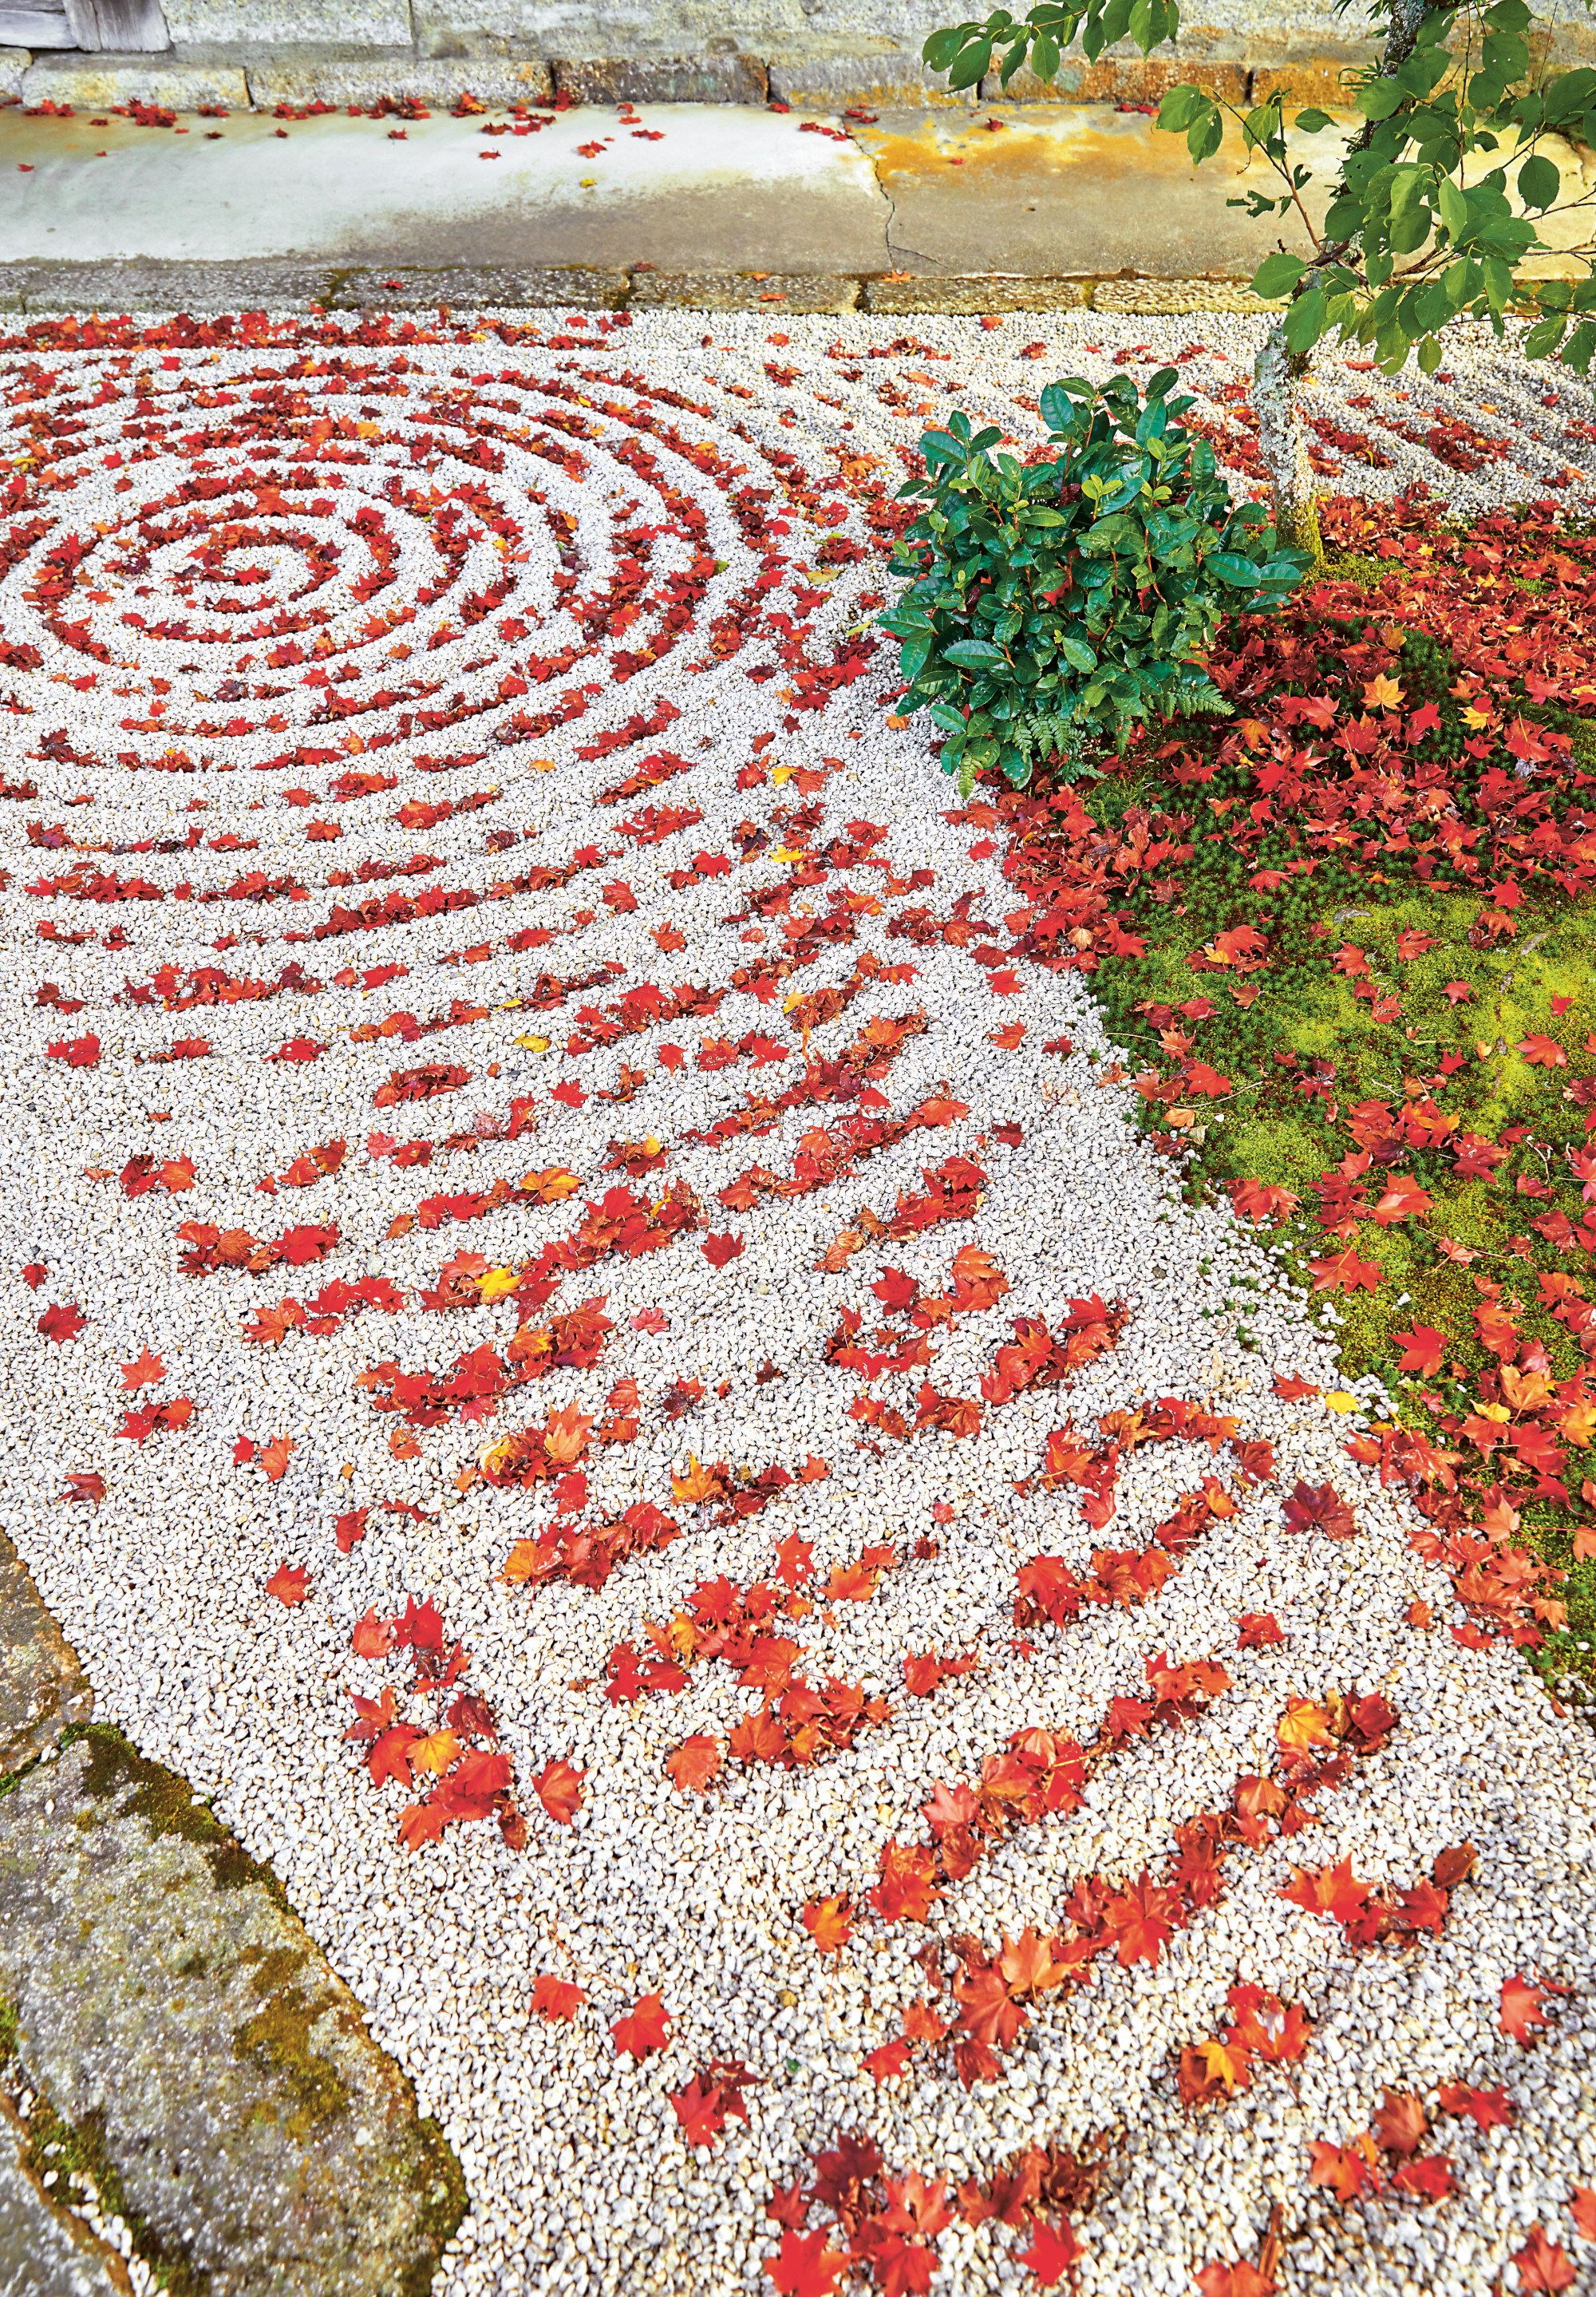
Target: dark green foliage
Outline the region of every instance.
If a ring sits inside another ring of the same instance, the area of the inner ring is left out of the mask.
[[[1089,742],[1110,739],[1120,752],[1139,722],[1185,713],[1226,714],[1226,706],[1200,666],[1223,613],[1283,605],[1311,563],[1302,553],[1280,548],[1259,506],[1235,506],[1209,446],[1180,425],[1190,397],[1169,398],[1177,373],[1164,368],[1149,378],[1144,405],[1131,379],[1118,375],[1098,388],[1074,377],[1048,386],[1040,409],[1058,454],[1027,463],[993,449],[1002,435],[994,428],[974,433],[962,413],[921,439],[927,473],[900,490],[926,504],[901,544],[894,566],[914,579],[881,625],[901,640],[906,712],[926,707],[944,737],[942,762],[967,794],[976,771],[995,768],[1022,787],[1040,763],[1065,775]]]

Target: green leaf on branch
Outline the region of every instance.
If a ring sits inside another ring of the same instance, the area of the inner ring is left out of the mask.
[[[1274,299],[1290,293],[1310,267],[1306,260],[1282,251],[1277,251],[1266,257],[1259,266],[1251,282],[1252,291],[1263,298]]]
[[[1320,339],[1326,328],[1326,297],[1322,289],[1315,287],[1296,298],[1288,308],[1283,321],[1284,338],[1288,350],[1298,356],[1307,353]]]
[[[1534,153],[1525,161],[1518,175],[1517,185],[1520,199],[1526,207],[1544,210],[1557,200],[1560,186],[1560,172],[1555,164],[1540,153]]]

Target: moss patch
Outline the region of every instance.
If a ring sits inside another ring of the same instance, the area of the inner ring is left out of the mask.
[[[136,1816],[143,1821],[153,1840],[173,1834],[202,1849],[218,1889],[236,1889],[254,1885],[265,1890],[282,1914],[293,1915],[290,1902],[272,1871],[251,1857],[180,1775],[141,1754],[125,1735],[110,1725],[94,1724],[71,1727],[62,1735],[62,1746],[83,1743],[90,1754],[83,1782],[83,1792],[99,1801],[114,1802],[116,1816]]]
[[[432,2116],[420,2118],[416,2125],[421,2154],[411,2179],[411,2189],[418,2202],[418,2234],[430,2248],[432,2258],[419,2257],[403,2272],[399,2284],[399,2297],[428,2297],[440,2258],[467,2211],[468,2194],[461,2165]]]
[[[241,1962],[258,1964],[251,1987],[263,2006],[233,2031],[234,2058],[250,2062],[292,2096],[295,2104],[284,2126],[288,2134],[302,2139],[350,2109],[350,2093],[333,2062],[311,2045],[311,2029],[330,2013],[347,2034],[358,2025],[347,2006],[328,1995],[317,2000],[307,1996],[297,1979],[309,1956],[302,1950],[250,1947],[241,1956]]]

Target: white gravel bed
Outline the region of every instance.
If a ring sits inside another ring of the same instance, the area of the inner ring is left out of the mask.
[[[1538,2223],[1596,2290],[1570,2194],[1596,2181],[1592,1864],[1596,1767],[1589,1728],[1558,1714],[1507,1647],[1462,1649],[1464,1618],[1408,1543],[1414,1519],[1343,1448],[1356,1419],[1320,1400],[1281,1401],[1277,1374],[1336,1387],[1329,1330],[1230,1216],[1181,1202],[1127,1122],[1083,978],[1018,961],[1019,991],[995,994],[969,949],[886,931],[917,903],[944,920],[964,894],[992,943],[1017,899],[924,737],[888,724],[893,649],[820,706],[794,710],[794,622],[823,667],[889,588],[866,514],[892,499],[922,418],[960,406],[1036,434],[1018,395],[1058,375],[1181,361],[1215,423],[1235,423],[1222,392],[1248,377],[1256,322],[661,316],[621,327],[549,317],[555,344],[444,342],[1,352],[15,496],[0,524],[0,993],[12,1015],[6,1057],[0,1515],[94,1681],[100,1714],[181,1770],[267,1861],[465,2165],[471,2203],[438,2292],[688,2292],[708,2297],[762,2284],[782,2229],[764,2214],[774,2187],[851,2128],[868,2130],[891,2170],[984,2179],[1025,2145],[1109,2133],[1098,2204],[1076,2221],[1082,2297],[1186,2291],[1209,2261],[1255,2257],[1277,2202],[1287,2235],[1278,2285],[1398,2297],[1524,2286],[1510,2260]],[[997,2079],[967,2090],[945,2053],[878,2087],[862,2060],[923,1991],[926,1939],[1055,1929],[1075,1881],[1164,1866],[1175,1827],[1268,1767],[1287,1699],[1381,1691],[1400,1718],[1385,1747],[1321,1796],[1320,1824],[1226,1862],[1226,1888],[1156,1963],[1115,1962],[1036,2005]],[[692,1732],[723,1735],[755,1702],[727,1666],[701,1663],[687,1689],[613,1705],[607,1655],[723,1572],[741,1587],[773,1570],[778,1541],[811,1542],[816,1573],[891,1542],[900,1564],[868,1601],[840,1603],[794,1628],[810,1680],[834,1674],[894,1703],[849,1750],[800,1771],[732,1765],[707,1796],[683,1795],[664,1759]],[[1556,491],[1587,512],[1592,494],[1588,391],[1461,331],[1441,371],[1399,385],[1327,358],[1312,402],[1386,467],[1345,456],[1343,485],[1376,496],[1419,480],[1466,512]],[[396,1455],[358,1381],[383,1359],[446,1369],[515,1327],[510,1303],[430,1313],[417,1297],[457,1253],[513,1268],[573,1230],[603,1191],[685,1182],[745,1243],[713,1268],[689,1235],[566,1277],[534,1322],[603,1293],[612,1322],[601,1362],[556,1371]],[[1085,1804],[1016,1834],[934,1909],[930,1928],[863,1915],[839,1955],[819,1955],[799,1916],[811,1897],[867,1892],[884,1843],[928,1840],[919,1805],[1032,1724],[1088,1738],[1148,1660],[1218,1659],[1233,1679],[1201,1722],[1159,1731],[1104,1762]],[[498,1717],[528,1841],[514,1849],[490,1822],[458,1824],[412,1853],[396,1839],[402,1789],[374,1786],[344,1742],[352,1690],[374,1697],[399,1663],[355,1657],[355,1621],[436,1605]],[[1239,1487],[1233,1451],[1167,1443],[1123,1470],[1105,1532],[1034,1478],[1066,1413],[1092,1441],[1100,1414],[1164,1395],[1231,1413],[1277,1469],[1138,1610],[1092,1609],[1015,1644],[1016,1567],[1140,1545],[1205,1473]],[[684,1137],[802,1073],[786,992],[843,986],[863,954],[879,973],[810,1040],[835,1058],[873,1016],[924,1013],[878,1081],[893,1117],[944,1088],[968,1115],[910,1134],[830,1186],[727,1212],[714,1200],[756,1161],[784,1178],[810,1128],[835,1124],[836,1102],[786,1111],[774,1130],[712,1146]],[[456,1478],[496,1436],[574,1404],[596,1420],[618,1381],[635,1377],[640,1430],[592,1448],[586,1519],[663,1508],[685,1535],[596,1587],[506,1585],[514,1541],[547,1535],[550,1484],[498,1491]],[[1129,1321],[1066,1395],[985,1407],[979,1434],[877,1439],[848,1408],[862,1395],[974,1396],[1014,1318],[1057,1322],[1072,1297],[1124,1302]],[[944,1287],[952,1254],[972,1240],[996,1255],[1011,1289],[933,1336],[930,1370],[866,1388],[824,1350],[886,1267]],[[1450,1845],[1477,1847],[1476,1876],[1455,1890],[1442,1935],[1353,1949],[1279,1893],[1293,1868],[1349,1857],[1362,1880],[1408,1884]],[[1437,2203],[1389,2193],[1345,2206],[1308,2179],[1313,2145],[1369,2128],[1386,2087],[1420,2094],[1458,2191]],[[1217,2032],[1238,1977],[1303,2004],[1314,2032],[1299,2066],[1263,2069],[1230,2104],[1182,2108],[1181,2049]],[[867,822],[889,872],[858,859],[794,886],[786,914],[876,899],[765,1002],[729,976],[780,954],[782,919],[746,910]],[[880,1243],[827,1274],[816,1263],[867,1204],[883,1216],[950,1156],[986,1175],[975,1217]],[[712,1014],[569,1055],[578,1008],[646,983],[726,991]],[[671,1499],[686,1459],[831,1472],[718,1529]],[[248,1273],[178,1272],[182,1221],[269,1238],[335,1222],[329,1257]],[[1026,2235],[956,2219],[935,2244],[939,2293],[1032,2286]],[[581,1187],[564,1200],[389,1235],[426,1198],[564,1166]],[[407,1296],[269,1348],[242,1337],[251,1313],[382,1274]],[[719,2056],[761,2079],[712,2149],[691,2150],[670,2096]],[[272,981],[297,962],[324,986],[163,1010],[126,985],[209,967]],[[475,904],[314,938],[330,913],[434,884]],[[1345,1544],[1286,1527],[1298,1478],[1343,1491],[1360,1527]],[[609,2026],[653,1989],[673,2022],[662,2054],[621,2054]],[[1550,1995],[1546,2031],[1522,2047],[1500,2029],[1501,1989],[1520,1973]],[[483,1134],[528,1095],[532,1120],[518,1138],[399,1165],[398,1142]],[[470,1082],[438,1099],[374,1104],[391,1071],[455,1063]],[[787,1051],[761,1067],[695,1066],[702,1037],[766,1033]],[[408,1041],[350,1032],[457,999],[487,1014]],[[982,1668],[904,1697],[907,1651],[977,1650]],[[132,1156],[193,1160],[193,1186],[128,1197],[116,1178]],[[567,597],[589,600],[641,561],[636,616],[583,629]],[[1509,2127],[1435,2111],[1439,2085],[1505,2087]],[[547,1762],[585,1769],[575,1819],[548,1819],[532,1786]],[[1460,421],[1498,441],[1461,473],[1422,441]],[[574,1978],[589,1999],[570,2023],[533,2014],[539,1974]],[[541,973],[617,970],[550,1011],[528,1001]],[[193,1400],[189,1423],[127,1441],[129,1406]],[[691,769],[606,806],[595,801],[661,752]],[[283,1184],[292,1161],[341,1139],[342,1166],[309,1187]],[[647,1180],[603,1169],[612,1140],[661,1143]],[[702,817],[639,844],[621,829],[644,805]],[[234,1457],[241,1437],[294,1447],[276,1481]],[[593,687],[553,728],[517,734],[516,713]],[[489,893],[598,847],[564,886]],[[1286,1640],[1238,1651],[1243,1612],[1273,1610]],[[287,1607],[265,1591],[283,1563],[309,1572],[309,1597]],[[503,697],[500,681],[549,656],[581,657]],[[493,799],[408,827],[406,803]],[[62,1503],[69,1474],[101,1474],[99,1506]],[[157,1353],[165,1377],[136,1393],[118,1367]],[[741,597],[741,647],[718,655],[713,627]],[[95,872],[145,886],[114,904],[88,897]],[[205,902],[252,870],[284,892]],[[82,1329],[40,1333],[49,1304],[78,1304]],[[679,1420],[660,1402],[676,1379],[704,1385]],[[74,1066],[47,1049],[93,1033],[97,1058]],[[372,1507],[346,1555],[333,1525]]]

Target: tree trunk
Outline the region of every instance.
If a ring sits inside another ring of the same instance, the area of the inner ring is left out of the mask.
[[[1271,483],[1274,521],[1279,542],[1306,551],[1318,567],[1324,559],[1305,432],[1296,393],[1296,362],[1285,343],[1283,317],[1278,315],[1271,325],[1255,360],[1254,402],[1259,426],[1260,448]]]

